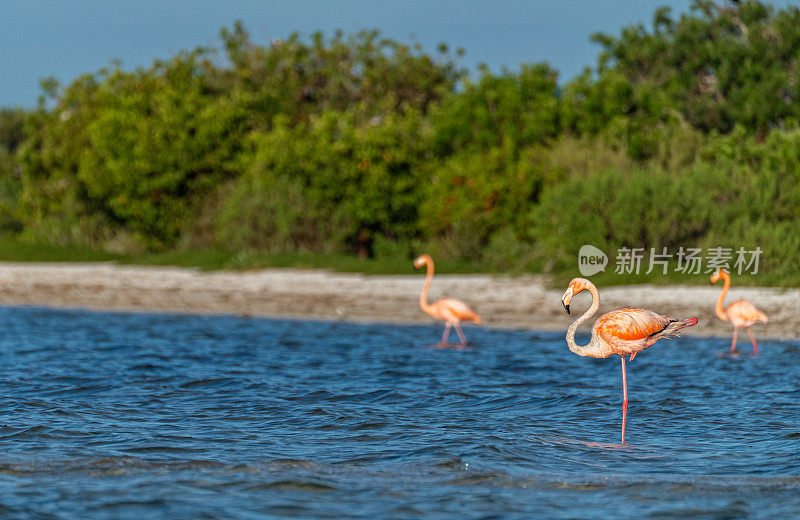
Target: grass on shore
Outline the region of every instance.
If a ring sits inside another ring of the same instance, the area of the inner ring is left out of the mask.
[[[195,268],[206,271],[219,270],[242,270],[268,268],[329,269],[340,272],[372,274],[412,274],[419,271],[415,270],[410,259],[401,258],[385,259],[371,259],[345,255],[297,253],[287,254],[273,254],[262,252],[234,252],[210,249],[200,250],[183,250],[135,255],[113,253],[80,246],[62,246],[30,242],[11,236],[0,237],[0,262],[110,262],[122,265],[139,265]],[[615,274],[614,265],[610,264],[605,271],[590,277],[599,286],[638,284],[656,284],[705,285],[709,283],[709,274],[704,272],[689,275],[674,271],[676,266],[670,265],[667,273],[663,274],[660,269],[649,274],[643,268],[639,274]],[[502,271],[483,264],[464,261],[436,261],[437,273],[460,274],[486,273],[499,275],[523,273]],[[744,273],[737,277],[734,273],[736,286],[798,287],[795,281],[778,278],[762,272],[756,275]],[[550,282],[553,287],[565,286],[570,279],[579,275],[576,268],[574,272],[552,273]]]
[[[29,242],[10,236],[0,237],[0,261],[7,262],[111,262],[119,264],[182,267],[206,270],[240,270],[268,268],[330,269],[341,272],[373,274],[407,274],[416,272],[410,259],[372,259],[346,255],[301,253],[275,254],[260,252],[236,252],[214,249],[192,250],[181,250],[134,255],[113,253],[80,246],[63,246]],[[463,261],[437,261],[437,271],[461,274],[489,272],[484,265]]]

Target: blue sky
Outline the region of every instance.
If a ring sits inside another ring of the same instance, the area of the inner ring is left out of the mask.
[[[39,92],[38,79],[52,75],[64,83],[81,74],[95,71],[117,58],[126,69],[149,65],[154,58],[164,58],[199,45],[218,46],[219,29],[241,19],[256,42],[263,43],[298,31],[305,35],[320,29],[330,34],[338,27],[348,32],[375,27],[388,37],[408,42],[413,38],[431,52],[440,41],[467,50],[461,62],[472,70],[481,61],[498,71],[503,65],[514,69],[522,62],[549,61],[567,80],[594,61],[599,49],[587,39],[595,31],[616,33],[625,25],[640,22],[649,24],[656,6],[670,5],[675,13],[687,12],[692,0],[636,0],[614,1],[580,0],[413,0],[399,1],[377,0],[160,0],[0,0],[0,106],[34,106]]]

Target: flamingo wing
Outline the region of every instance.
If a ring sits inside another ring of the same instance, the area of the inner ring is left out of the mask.
[[[479,315],[472,310],[467,304],[460,300],[453,298],[444,298],[434,303],[443,318],[449,321],[463,322],[469,322],[480,323],[481,319]]]
[[[764,313],[760,311],[748,300],[741,299],[731,303],[727,308],[726,311],[731,322],[738,326],[750,326],[759,321],[767,323],[768,319]]]
[[[675,321],[670,318],[646,309],[625,307],[613,310],[604,314],[597,319],[592,329],[592,333],[598,336],[609,345],[616,354],[634,354],[648,348],[652,343],[648,344],[647,339],[665,330],[671,322]]]

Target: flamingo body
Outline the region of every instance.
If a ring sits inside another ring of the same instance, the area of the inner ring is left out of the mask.
[[[759,322],[768,323],[768,318],[764,313],[760,311],[749,301],[744,299],[740,299],[731,303],[724,311],[727,316],[729,321],[736,327],[749,327]]]
[[[461,322],[481,323],[481,317],[464,302],[454,298],[443,298],[431,304],[426,301],[434,273],[434,264],[430,255],[423,254],[414,261],[414,267],[419,268],[427,265],[426,279],[420,297],[420,306],[423,311],[438,320],[445,321],[445,327],[441,342],[446,344],[451,327],[455,328],[462,345],[466,345],[466,339],[461,328]]]
[[[758,354],[758,345],[750,327],[759,322],[766,323],[769,321],[767,315],[760,311],[748,300],[742,299],[733,302],[726,307],[728,308],[723,308],[724,299],[731,286],[731,278],[727,271],[720,269],[711,276],[710,280],[712,284],[717,282],[720,278],[724,280],[723,289],[715,305],[715,313],[721,320],[730,322],[734,327],[731,349],[732,353],[736,351],[736,344],[739,329],[743,327],[747,329],[749,335],[754,348],[754,354]]]
[[[600,358],[605,358],[615,354],[621,356],[623,385],[622,443],[625,444],[625,433],[627,406],[627,390],[625,360],[624,356],[629,353],[631,362],[637,354],[653,345],[656,341],[676,336],[682,328],[696,325],[698,321],[696,317],[679,320],[662,315],[646,309],[627,307],[615,309],[600,316],[595,322],[591,330],[591,342],[584,346],[577,345],[574,338],[578,326],[589,319],[599,309],[599,293],[594,285],[588,280],[581,278],[572,279],[562,299],[563,304],[568,313],[572,297],[586,289],[592,294],[592,306],[568,328],[566,338],[569,349],[577,355]]]
[[[596,320],[591,333],[597,335],[611,347],[611,353],[623,355],[641,351],[649,347],[645,341],[651,335],[661,332],[670,322],[669,318],[645,309],[625,307],[613,310],[602,315]]]
[[[480,324],[481,320],[480,316],[476,313],[463,301],[453,298],[443,298],[429,305],[427,309],[422,310],[438,320],[442,320],[450,323],[454,325],[461,322],[470,322]]]
[[[592,335],[607,346],[605,355],[595,357],[607,357],[613,354],[622,355],[630,354],[633,358],[638,353],[652,346],[659,339],[673,337],[676,331],[687,326],[692,326],[697,322],[687,323],[693,319],[681,321],[671,318],[646,309],[627,307],[623,307],[607,312],[598,318],[592,328]]]

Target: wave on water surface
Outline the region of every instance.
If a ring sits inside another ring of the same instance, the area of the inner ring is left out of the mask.
[[[792,362],[800,341],[762,341],[758,356],[727,356],[725,340],[685,338],[659,343],[638,356],[628,369],[629,402],[626,445],[620,445],[621,383],[618,361],[578,358],[567,350],[561,334],[468,328],[469,348],[437,348],[441,329],[435,326],[392,326],[179,315],[100,313],[0,307],[3,412],[0,427],[0,511],[7,517],[87,518],[245,518],[293,516],[307,518],[477,518],[492,516],[507,518],[724,517],[774,518],[800,516],[800,365]]]

